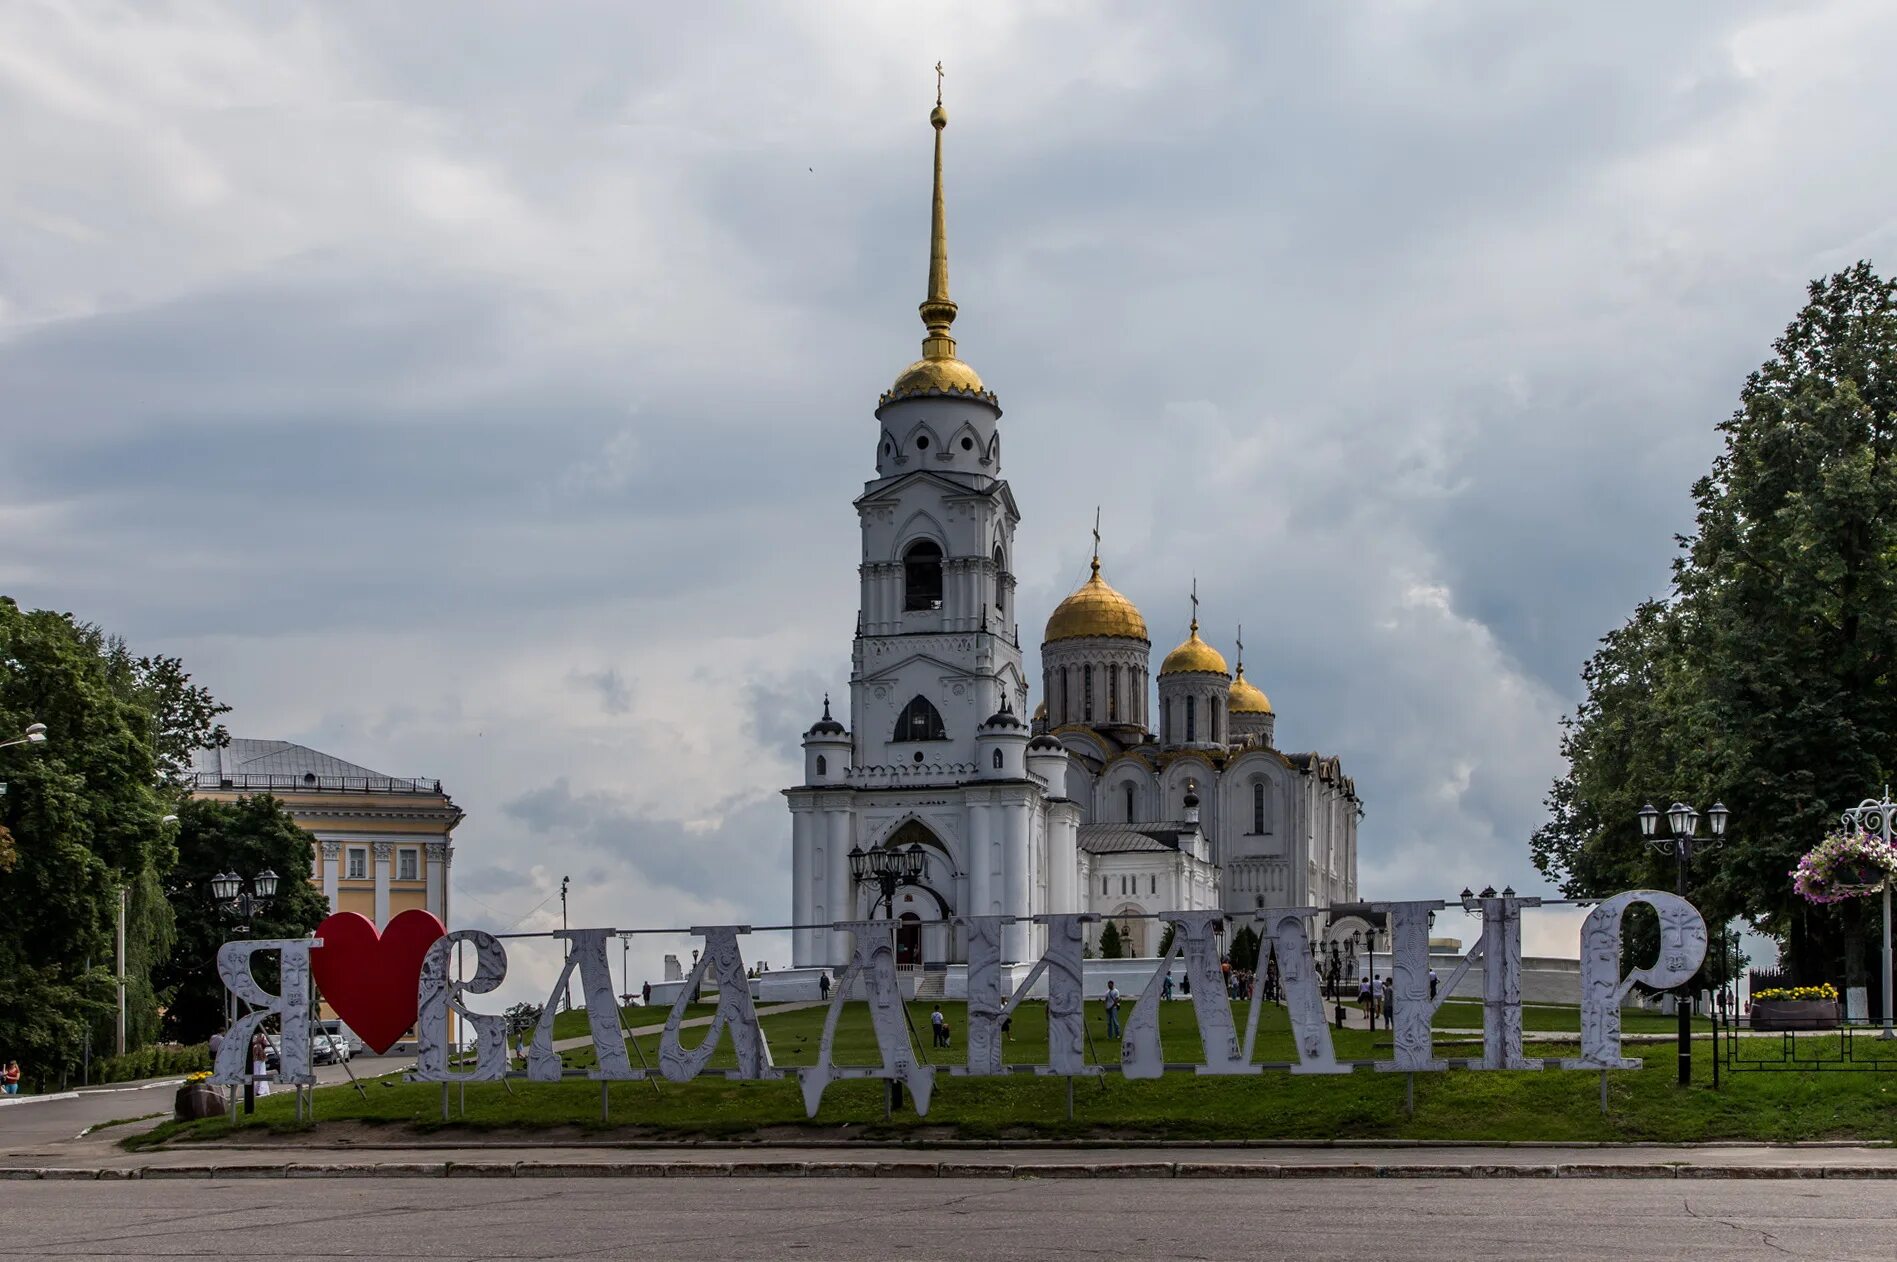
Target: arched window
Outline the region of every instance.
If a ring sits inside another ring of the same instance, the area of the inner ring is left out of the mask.
[[[1105,896],[1109,894],[1108,883],[1110,879],[1109,877],[1103,876],[1102,883],[1102,895]]]
[[[940,546],[931,540],[923,539],[912,544],[904,554],[904,611],[926,611],[941,609],[943,594],[943,554]]]
[[[1185,699],[1185,742],[1189,744],[1196,742],[1196,696],[1188,695]]]
[[[995,573],[995,606],[998,613],[1006,613],[1005,559],[1001,547],[997,544],[993,557]]]
[[[1130,823],[1135,822],[1136,816],[1136,789],[1134,784],[1129,781],[1124,785],[1125,799],[1126,821]]]
[[[1083,667],[1083,690],[1084,722],[1092,723],[1094,717],[1093,666],[1089,663]]]
[[[1265,832],[1266,794],[1266,788],[1262,781],[1253,784],[1253,799],[1252,803],[1253,819],[1252,833],[1261,834]]]
[[[818,755],[815,761],[815,766],[816,774],[820,776],[827,774],[827,761],[825,755]]]
[[[923,697],[918,695],[907,704],[898,718],[893,739],[897,741],[938,741],[947,739],[945,728],[939,712]]]
[[[993,751],[992,757],[993,769],[1000,770],[1004,768],[1004,760],[1003,753],[999,748]]]

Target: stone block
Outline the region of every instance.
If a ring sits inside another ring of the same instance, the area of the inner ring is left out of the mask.
[[[1563,1163],[1557,1167],[1557,1177],[1567,1178],[1648,1179],[1669,1179],[1677,1177],[1677,1166],[1669,1164],[1641,1163]]]
[[[1281,1177],[1281,1167],[1276,1164],[1241,1162],[1178,1162],[1174,1167],[1176,1178],[1238,1178],[1249,1179]]]
[[[515,1163],[461,1162],[455,1161],[447,1163],[445,1175],[450,1178],[513,1178],[516,1173]]]
[[[942,1162],[937,1165],[937,1174],[942,1177],[975,1178],[1012,1178],[1017,1168],[1011,1164],[966,1162]]]

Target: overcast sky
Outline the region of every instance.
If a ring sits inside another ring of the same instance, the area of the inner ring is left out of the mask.
[[[574,877],[574,923],[626,926],[788,918],[789,821],[779,790],[802,774],[796,737],[846,679],[856,600],[854,497],[873,470],[875,398],[919,349],[935,61],[947,65],[949,252],[961,350],[1000,397],[1018,532],[1023,637],[1084,574],[1094,504],[1103,504],[1107,576],[1142,606],[1161,654],[1183,635],[1195,568],[1208,638],[1226,650],[1243,622],[1248,673],[1275,701],[1280,747],[1339,754],[1363,797],[1361,886],[1371,896],[1449,895],[1465,884],[1541,888],[1527,856],[1585,656],[1642,598],[1665,592],[1672,546],[1740,386],[1818,275],[1894,252],[1897,8],[1839,4],[885,5],[4,5],[0,26],[0,589],[177,655],[228,704],[233,734],[296,740],[393,774],[438,776],[466,811],[453,872],[457,921],[481,927],[557,928],[559,877]],[[657,970],[658,939],[642,939],[632,977]]]

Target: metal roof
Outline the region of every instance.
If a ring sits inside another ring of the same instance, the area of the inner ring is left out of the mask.
[[[1187,827],[1183,824],[1161,822],[1142,825],[1118,823],[1082,824],[1078,830],[1078,849],[1093,854],[1140,852],[1156,852],[1178,850],[1178,837]]]
[[[439,782],[430,778],[397,778],[290,741],[233,738],[226,747],[196,750],[190,780],[197,788],[314,788],[360,790],[376,792],[442,792]]]

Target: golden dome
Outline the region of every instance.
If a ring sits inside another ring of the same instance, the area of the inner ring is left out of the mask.
[[[918,394],[953,391],[985,394],[985,388],[974,368],[958,358],[924,358],[910,364],[896,380],[885,398],[893,399]]]
[[[1115,637],[1149,641],[1148,629],[1137,607],[1100,577],[1098,557],[1093,560],[1091,578],[1053,610],[1046,626],[1043,643],[1093,636]]]
[[[1189,638],[1168,654],[1161,665],[1160,675],[1201,672],[1229,675],[1227,664],[1219,652],[1199,638],[1196,618],[1192,623]]]
[[[1233,714],[1261,714],[1268,715],[1273,713],[1271,703],[1264,692],[1244,678],[1242,662],[1238,666],[1236,676],[1228,691],[1228,713]]]

